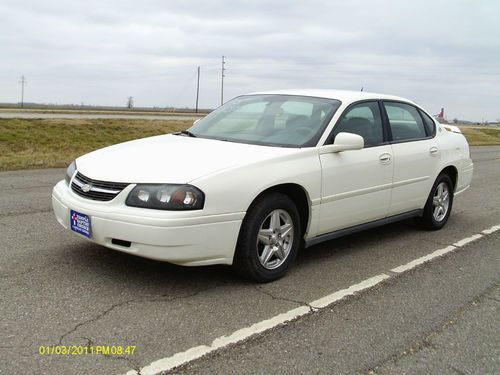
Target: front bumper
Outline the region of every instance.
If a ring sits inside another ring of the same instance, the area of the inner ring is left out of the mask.
[[[109,248],[143,257],[182,265],[191,266],[218,264],[232,264],[236,243],[244,212],[218,215],[200,216],[200,211],[166,211],[129,207],[125,205],[125,199],[135,185],[130,185],[111,201],[107,202],[102,202],[85,199],[73,193],[63,179],[53,188],[52,199],[53,210],[58,221],[64,228],[70,230],[70,209],[91,216],[92,236],[89,240]],[[117,242],[123,241],[130,242],[130,246],[121,245],[112,243],[113,239]],[[72,232],[84,239],[88,239],[82,235]]]

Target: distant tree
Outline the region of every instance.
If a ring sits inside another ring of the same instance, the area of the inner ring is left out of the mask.
[[[127,108],[131,109],[131,107],[132,109],[134,104],[133,100],[133,97],[129,97],[127,100]]]
[[[456,118],[454,118],[453,121],[453,123],[457,124],[458,123],[458,119]]]

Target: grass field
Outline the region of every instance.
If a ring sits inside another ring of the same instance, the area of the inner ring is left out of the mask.
[[[480,146],[483,145],[500,145],[500,128],[472,127],[465,126],[461,126],[460,128],[462,132],[467,139],[470,145]]]
[[[10,170],[34,168],[59,167],[65,167],[78,156],[99,148],[128,140],[169,133],[190,127],[193,122],[184,120],[180,116],[179,120],[105,119],[0,119],[0,170]],[[500,145],[500,128],[460,127],[471,145]]]
[[[166,120],[114,119],[0,119],[0,170],[10,170],[34,168],[59,167],[65,167],[78,156],[99,148],[124,141],[177,131],[188,128],[193,122],[181,119],[177,121]]]

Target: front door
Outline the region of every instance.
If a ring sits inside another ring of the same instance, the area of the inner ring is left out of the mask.
[[[347,131],[364,137],[365,145],[364,149],[324,154],[320,155],[322,170],[322,188],[320,212],[320,220],[318,234],[322,234],[374,220],[384,218],[387,214],[391,196],[391,189],[393,173],[393,158],[391,146],[387,144],[383,129],[379,104],[376,100],[354,104],[347,109],[335,126],[332,135],[326,143],[332,143],[336,134]]]

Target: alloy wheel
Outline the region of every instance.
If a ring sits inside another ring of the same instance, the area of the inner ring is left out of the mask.
[[[436,222],[441,222],[445,218],[449,208],[450,201],[449,197],[450,195],[448,186],[445,182],[441,182],[436,188],[433,198],[433,217]]]
[[[289,213],[282,209],[274,209],[263,221],[259,229],[257,237],[257,253],[260,264],[266,269],[271,270],[280,267],[286,260],[292,248],[294,236],[294,228],[292,219]]]

